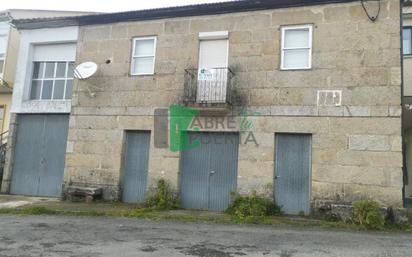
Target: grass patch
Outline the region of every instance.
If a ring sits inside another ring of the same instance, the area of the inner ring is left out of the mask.
[[[281,216],[262,216],[251,219],[240,219],[235,216],[223,213],[217,213],[187,210],[183,211],[157,210],[158,209],[138,207],[137,205],[131,205],[116,203],[96,203],[92,204],[78,203],[54,202],[52,203],[37,203],[29,206],[5,209],[0,209],[0,215],[56,215],[71,216],[94,217],[98,216],[145,219],[160,221],[195,222],[202,222],[222,224],[256,224],[274,226],[287,226],[299,228],[312,228],[331,229],[351,231],[367,231],[368,229],[358,224],[349,223],[345,223],[341,221],[335,221],[319,220],[301,217]],[[384,231],[393,232],[408,232],[412,233],[412,227],[407,225],[402,226],[385,226]]]

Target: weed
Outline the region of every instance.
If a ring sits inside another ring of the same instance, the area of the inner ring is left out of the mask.
[[[225,212],[228,214],[232,215],[235,219],[245,223],[257,223],[261,222],[264,217],[267,216],[277,215],[281,214],[281,209],[275,202],[268,198],[257,195],[254,190],[251,195],[247,196],[238,196],[229,207]]]
[[[155,190],[147,197],[145,201],[145,205],[146,207],[158,210],[170,210],[179,209],[180,207],[180,201],[177,195],[173,193],[171,189],[169,184],[164,179],[160,179],[157,183],[157,186]]]
[[[385,223],[385,219],[384,214],[380,211],[381,207],[379,203],[371,200],[360,200],[362,201],[357,201],[353,203],[354,208],[353,219],[355,223],[365,228],[370,229],[380,230],[384,229]]]

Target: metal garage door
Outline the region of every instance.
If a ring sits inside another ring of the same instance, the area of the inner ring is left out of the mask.
[[[189,133],[193,141],[195,138],[201,142],[200,147],[190,150],[182,152],[181,161],[181,165],[182,171],[180,188],[183,207],[191,209],[202,209],[207,210],[222,211],[226,209],[230,203],[230,193],[236,190],[237,182],[237,174],[238,154],[239,138],[238,134],[232,133]]]
[[[11,194],[38,196],[56,197],[60,196],[63,178],[69,117],[69,115],[18,115],[18,123],[15,152],[14,153],[14,162],[12,174],[11,190]]]
[[[281,206],[283,211],[288,214],[299,214],[303,212],[307,215],[310,213],[310,198],[311,166],[311,135],[297,134],[276,134],[276,154],[275,175],[274,192],[277,203]]]
[[[132,131],[126,133],[126,139],[124,169],[122,179],[122,201],[129,203],[138,203],[144,200],[147,184],[148,168],[148,164],[150,144],[150,132],[130,132]]]

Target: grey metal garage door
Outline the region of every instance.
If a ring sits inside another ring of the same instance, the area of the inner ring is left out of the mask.
[[[191,140],[199,140],[201,143],[200,147],[182,152],[181,159],[181,170],[182,170],[180,187],[182,204],[184,208],[222,211],[226,209],[230,203],[230,193],[236,190],[237,182],[238,155],[239,135],[235,133],[190,133]]]
[[[311,135],[299,134],[276,134],[276,158],[275,169],[274,196],[278,204],[282,206],[282,210],[288,214],[299,214],[303,211],[307,216],[310,212],[310,198],[311,166]]]
[[[126,139],[124,168],[122,178],[122,201],[129,203],[138,203],[144,200],[147,184],[148,168],[148,164],[150,144],[150,132],[138,132],[130,131],[126,133]]]
[[[12,179],[10,192],[13,194],[37,196],[58,197],[60,195],[63,178],[68,129],[69,115],[36,115],[18,115],[18,123],[15,152],[14,153],[14,162],[12,174]]]

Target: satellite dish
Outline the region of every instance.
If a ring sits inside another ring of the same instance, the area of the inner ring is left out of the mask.
[[[81,80],[84,79],[86,79],[90,77],[96,73],[98,67],[96,63],[92,62],[84,62],[77,66],[74,70],[74,77]]]

